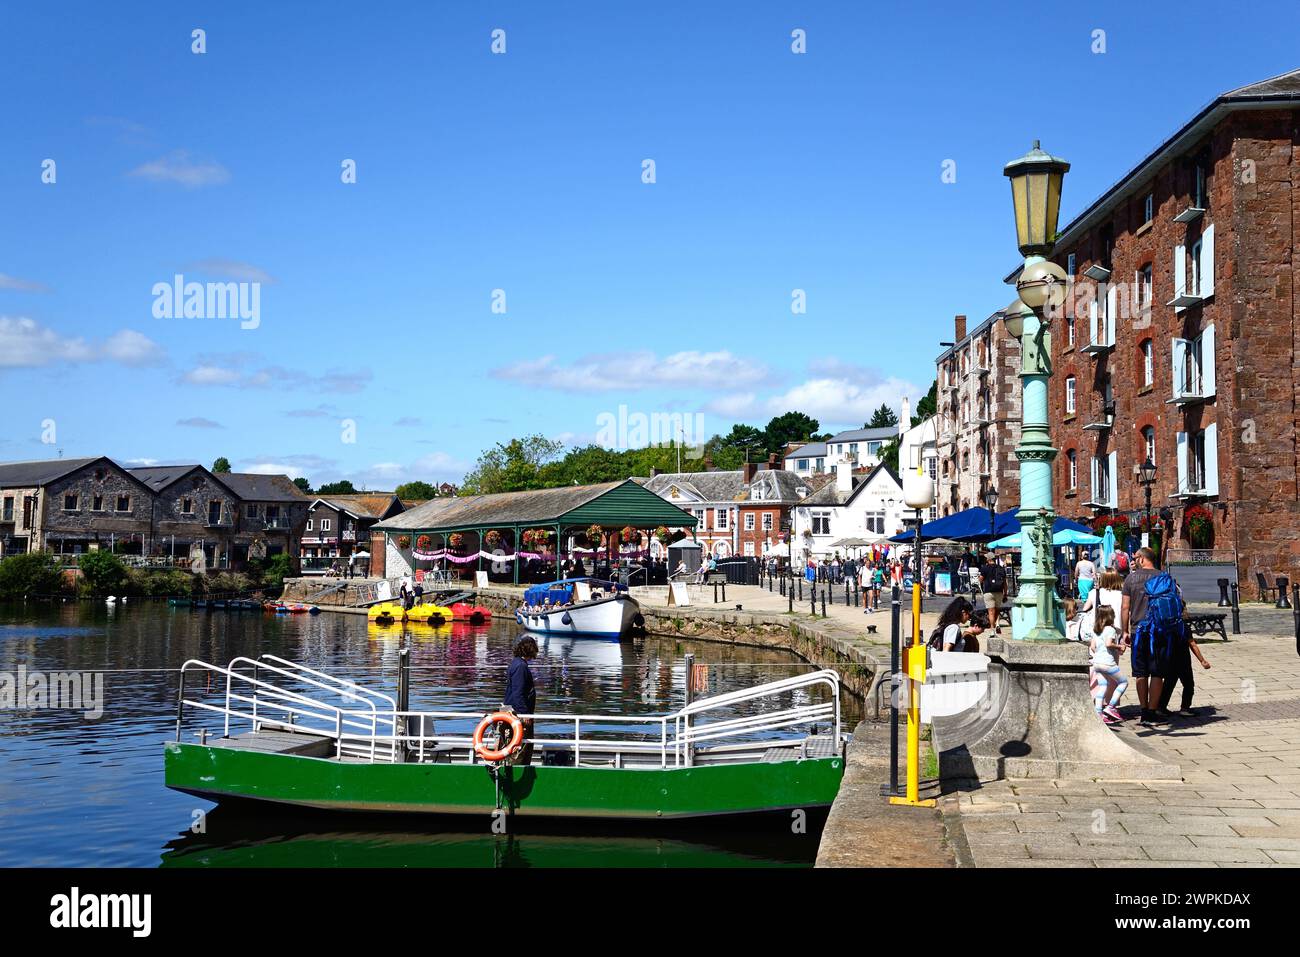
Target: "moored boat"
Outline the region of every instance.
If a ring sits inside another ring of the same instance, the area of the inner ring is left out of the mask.
[[[451,608],[431,603],[414,605],[405,611],[406,621],[411,622],[434,624],[453,621],[453,613]]]
[[[625,585],[592,578],[573,578],[530,587],[525,591],[523,603],[515,612],[516,622],[527,630],[548,635],[555,634],[612,639],[616,640],[645,623],[639,605],[629,594]]]
[[[693,701],[672,713],[643,715],[551,714],[521,716],[465,711],[411,711],[397,705],[410,681],[405,670],[396,697],[269,654],[256,659],[235,658],[226,668],[192,659],[182,667],[176,740],[164,744],[166,786],[209,799],[238,798],[325,809],[375,812],[489,815],[500,810],[529,816],[643,819],[681,818],[829,806],[843,777],[846,736],[841,726],[839,676],[831,670],[816,671]],[[532,717],[533,737],[524,745],[517,718]],[[501,724],[512,728],[492,738],[491,729]],[[196,671],[207,680],[185,682]]]
[[[490,623],[492,616],[490,609],[479,605],[472,605],[466,602],[455,602],[450,607],[453,620],[461,622],[468,622],[472,624]]]

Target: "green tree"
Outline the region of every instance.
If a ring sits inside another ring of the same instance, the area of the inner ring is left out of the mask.
[[[747,455],[749,461],[757,461],[765,458],[768,452],[767,437],[763,430],[744,424],[738,424],[733,425],[730,433],[720,439],[720,444],[726,447],[739,450],[743,461]]]
[[[84,553],[79,556],[78,563],[85,589],[91,594],[103,595],[120,593],[127,580],[127,571],[121,560],[109,551],[101,549]]]
[[[299,490],[305,494],[311,494],[313,490],[309,481],[304,477],[298,477],[293,480],[293,484],[298,487]]]
[[[803,413],[795,411],[790,411],[771,419],[765,429],[765,446],[768,451],[783,455],[785,446],[790,442],[816,440],[819,422]]]
[[[62,574],[52,555],[43,552],[10,555],[0,561],[0,600],[17,600],[27,597],[37,597],[58,594],[62,589]]]
[[[870,420],[864,424],[864,428],[883,428],[897,425],[899,421],[897,413],[886,404],[882,404],[873,414]]]
[[[431,499],[438,495],[436,487],[427,482],[421,481],[414,481],[398,485],[394,494],[400,499]]]
[[[543,488],[541,472],[543,466],[556,460],[563,450],[563,444],[536,434],[522,438],[515,438],[506,443],[499,443],[479,456],[475,468],[465,476],[462,489],[465,494],[485,494]]]
[[[918,401],[915,412],[911,417],[911,424],[914,428],[926,419],[937,413],[937,378],[932,384],[926,395]]]
[[[232,470],[229,460],[223,456],[216,459],[213,464],[211,471],[214,473],[230,473]]]
[[[319,487],[316,494],[321,496],[351,494],[357,494],[357,491],[349,480],[344,480],[328,483]]]

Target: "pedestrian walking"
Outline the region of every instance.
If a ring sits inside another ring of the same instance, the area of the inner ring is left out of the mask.
[[[1005,571],[990,550],[985,556],[985,562],[978,568],[983,600],[988,616],[988,622],[997,635],[1001,635],[1000,624],[1000,609],[1005,600],[1006,582]]]
[[[1090,641],[1091,671],[1094,704],[1097,715],[1106,724],[1115,724],[1124,720],[1118,709],[1118,705],[1128,683],[1121,670],[1118,659],[1123,655],[1124,645],[1114,626],[1115,620],[1114,611],[1108,604],[1096,610],[1095,625],[1098,630],[1092,634]]]
[[[1202,653],[1197,642],[1188,629],[1183,628],[1181,639],[1176,639],[1171,654],[1169,673],[1164,682],[1156,711],[1159,716],[1167,718],[1172,716],[1168,708],[1176,684],[1181,683],[1182,689],[1180,715],[1186,717],[1195,716],[1191,706],[1195,690],[1194,667],[1192,661],[1193,655],[1203,668],[1208,670],[1211,666]]]

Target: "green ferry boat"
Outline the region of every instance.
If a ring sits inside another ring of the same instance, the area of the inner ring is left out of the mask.
[[[483,758],[511,746],[484,748],[482,729],[496,719],[482,712],[408,710],[409,676],[404,653],[396,697],[273,655],[235,659],[224,667],[192,659],[182,667],[175,740],[164,743],[166,786],[215,801],[239,799],[344,811],[478,815],[501,814],[570,818],[670,819],[824,807],[834,802],[844,771],[847,736],[841,726],[839,675],[823,669],[693,701],[671,714],[645,715],[533,714],[530,763],[514,763],[528,748],[496,761]]]

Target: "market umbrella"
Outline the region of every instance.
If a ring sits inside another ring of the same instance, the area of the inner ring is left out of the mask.
[[[1095,545],[1103,542],[1102,538],[1087,532],[1073,529],[1062,529],[1053,533],[1053,547],[1061,547],[1069,545]],[[1006,548],[1017,549],[1022,546],[1021,533],[1015,533],[989,543],[989,548]]]
[[[1101,563],[1103,569],[1109,569],[1114,566],[1116,545],[1113,527],[1108,525],[1102,538]]]

